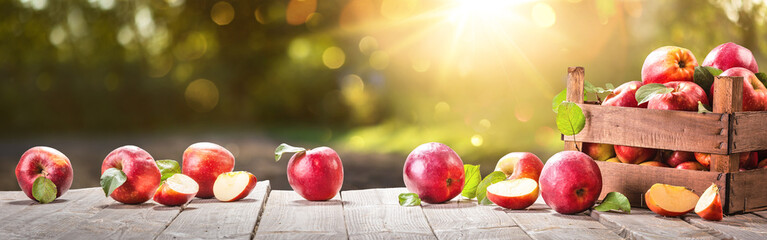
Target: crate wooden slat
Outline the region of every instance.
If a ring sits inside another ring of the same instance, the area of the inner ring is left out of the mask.
[[[733,119],[733,123],[737,130],[733,134],[733,152],[747,152],[752,151],[765,150],[765,146],[767,146],[767,132],[765,128],[767,124],[767,112],[735,112]]]

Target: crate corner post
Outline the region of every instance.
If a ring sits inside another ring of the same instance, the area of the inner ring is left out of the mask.
[[[584,104],[584,83],[585,71],[583,67],[577,66],[575,67],[568,67],[567,80],[567,90],[566,101],[567,101],[579,104]],[[571,151],[575,151],[582,148],[582,142],[578,142],[570,141],[565,140],[564,145],[564,150]]]

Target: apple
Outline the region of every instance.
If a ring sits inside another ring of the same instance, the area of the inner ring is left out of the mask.
[[[641,81],[631,81],[625,83],[614,89],[612,93],[608,94],[604,100],[601,105],[606,106],[636,107],[645,108],[647,107],[647,103],[640,104],[639,106],[635,96],[637,89],[644,85]]]
[[[255,187],[257,182],[256,178],[252,173],[244,171],[238,171],[236,172],[229,172],[220,174],[215,181],[213,189],[215,197],[220,201],[227,202],[236,201],[248,196]]]
[[[708,170],[708,168],[703,166],[703,165],[698,162],[691,161],[689,162],[685,162],[681,163],[674,168],[680,169],[691,170],[703,171]]]
[[[712,50],[711,50],[702,62],[702,66],[708,66],[717,68],[725,71],[731,68],[738,67],[745,68],[753,72],[759,72],[756,60],[750,50],[737,44],[730,42],[719,45]]]
[[[517,178],[517,179],[501,181],[487,187],[487,199],[499,206],[510,209],[517,210],[525,209],[535,203],[535,202],[539,196],[539,191],[538,182],[529,178]]]
[[[33,195],[33,190],[34,183],[37,178],[42,177],[49,179],[56,187],[56,198],[62,196],[71,186],[73,179],[73,171],[70,160],[62,153],[54,148],[42,146],[37,146],[31,148],[24,153],[16,167],[15,174],[20,187],[25,194],[32,200],[39,201]]]
[[[695,208],[699,198],[696,194],[684,187],[674,186],[665,184],[655,183],[644,195],[646,204],[650,210],[660,215],[668,217],[674,217],[686,214]]]
[[[277,161],[284,152],[296,152],[290,159],[287,165],[287,175],[288,181],[293,190],[307,200],[312,201],[323,201],[331,199],[339,192],[342,187],[344,176],[343,165],[339,156],[333,149],[326,147],[320,147],[308,150],[303,148],[293,147],[286,144],[282,144],[274,151]]]
[[[705,103],[709,103],[709,100],[703,88],[693,82],[689,82],[674,81],[662,84],[665,86],[672,89],[672,91],[668,93],[655,95],[648,101],[648,109],[672,110],[687,111],[698,111],[698,102]]]
[[[145,202],[152,198],[161,181],[161,174],[152,156],[144,150],[136,146],[127,145],[118,148],[109,153],[105,158],[102,164],[101,171],[102,176],[109,168],[114,168],[123,172],[126,177],[126,181],[114,190],[110,195],[116,201],[127,204],[137,204]]]
[[[640,165],[646,166],[663,167],[670,167],[666,164],[658,161],[647,161],[639,164]]]
[[[183,174],[174,174],[163,182],[154,194],[153,200],[158,203],[168,206],[181,206],[191,201],[197,193],[199,189],[199,186],[195,180],[188,176]]]
[[[440,143],[433,142],[423,144],[415,148],[408,156],[404,165],[403,172],[403,179],[406,187],[410,192],[415,193],[425,202],[430,203],[441,203],[450,200],[460,194],[463,188],[465,176],[463,162],[456,152],[446,145]]]
[[[695,57],[690,50],[684,48],[673,46],[665,46],[657,49],[650,53],[646,58],[642,67],[641,77],[644,84],[655,83],[665,83],[675,81],[693,81],[694,68],[698,66],[698,63]]]
[[[758,168],[767,168],[767,159],[762,159],[764,160],[760,161],[757,167]]]
[[[504,172],[508,179],[525,178],[530,178],[538,181],[540,173],[544,164],[536,155],[528,152],[512,152],[502,157],[497,163],[495,170]]]
[[[593,206],[600,194],[602,189],[602,176],[599,168],[595,161],[590,157],[582,152],[574,151],[562,151],[549,158],[542,171],[539,182],[541,195],[547,205],[559,213],[564,214],[575,214],[586,210]]]
[[[742,111],[767,111],[767,89],[762,82],[758,80],[754,73],[747,69],[739,67],[734,67],[725,71],[718,76],[738,76],[743,77],[742,102]],[[714,86],[712,84],[711,91],[713,95]]]
[[[582,151],[591,157],[595,160],[600,161],[604,161],[615,156],[615,153],[613,145],[607,144],[595,143],[583,142]]]
[[[757,167],[758,156],[758,152],[749,152],[747,153],[741,153],[739,157],[739,168],[746,169],[752,169]],[[711,159],[711,154],[705,153],[694,153],[695,158],[701,165],[707,169],[711,168],[710,167]]]
[[[690,152],[680,151],[673,151],[665,150],[661,152],[661,161],[671,167],[675,167],[684,162],[695,161],[694,153]],[[707,168],[707,165],[703,165],[706,166]]]
[[[656,149],[645,148],[615,145],[614,148],[617,157],[621,162],[631,164],[637,164],[654,158],[657,153]]]
[[[182,173],[194,179],[199,185],[199,190],[196,196],[200,198],[210,198],[214,196],[213,190],[213,186],[216,179],[221,173],[229,172],[233,170],[235,162],[233,154],[222,146],[208,142],[199,142],[191,145],[185,150],[183,154]]]
[[[612,157],[614,158],[610,158],[605,161],[608,162],[621,163],[621,161],[616,157]]]
[[[719,221],[723,219],[723,210],[718,186],[716,184],[712,184],[709,188],[706,189],[697,202],[694,211],[702,218],[706,220],[715,221]]]

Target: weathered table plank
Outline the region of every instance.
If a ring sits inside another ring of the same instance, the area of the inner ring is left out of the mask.
[[[607,212],[592,211],[591,216],[623,237],[630,239],[666,239],[670,238],[679,239],[717,239],[716,237],[708,233],[704,230],[691,225],[679,218],[675,218],[663,217],[645,209],[633,208],[630,214]]]
[[[182,207],[169,207],[160,205],[150,200],[144,203],[135,205],[130,205],[117,202],[110,198],[110,203],[96,207],[102,207],[103,209],[87,220],[79,223],[66,233],[59,235],[61,239],[144,239],[153,238],[163,231],[179,213]]]
[[[270,190],[270,185],[269,181],[260,181],[249,195],[245,198],[235,202],[221,202],[216,199],[202,199],[196,198],[189,203],[173,221],[156,239],[188,239],[192,238],[199,239],[252,239],[256,225],[262,211]]]
[[[404,188],[389,188],[385,189],[371,189],[365,190],[345,191],[341,193],[344,201],[344,207],[345,221],[350,239],[436,239],[422,210],[420,207],[404,207],[399,205],[398,200],[398,194],[409,192]]]
[[[281,191],[275,190],[270,193],[255,236],[256,239],[347,239],[347,234],[344,219],[342,202],[339,195],[328,201],[314,202],[305,200],[299,195],[292,191]]]
[[[22,210],[26,207],[30,205],[35,204],[35,202],[31,200],[21,191],[0,191],[0,207],[3,211],[0,211],[0,220],[6,217]],[[66,193],[65,196],[69,196]]]
[[[519,229],[514,220],[499,207],[494,205],[486,206],[478,205],[476,200],[462,200],[460,196],[444,204],[423,204],[422,208],[434,232],[439,239],[531,239],[520,227]]]
[[[719,238],[726,239],[767,239],[767,220],[754,214],[743,214],[739,215],[725,216],[722,221],[707,221],[702,219],[698,216],[693,214],[689,214],[684,218],[692,225],[706,230],[713,235]]]
[[[540,197],[537,202],[526,210],[504,210],[528,235],[534,239],[621,239],[619,236],[593,218],[583,213],[572,215],[564,215],[557,213],[546,205]]]

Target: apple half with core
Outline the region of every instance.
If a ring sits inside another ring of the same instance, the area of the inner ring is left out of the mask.
[[[101,169],[101,185],[107,195],[119,202],[129,204],[137,204],[145,202],[153,197],[157,189],[161,182],[161,173],[154,160],[150,154],[137,146],[127,145],[118,148],[109,153],[103,161]]]
[[[61,152],[53,148],[42,146],[36,146],[28,150],[21,156],[20,160],[15,169],[15,174],[19,185],[23,192],[31,199],[43,203],[48,203],[63,195],[71,186],[73,179],[73,171],[70,160]]]
[[[456,152],[446,145],[441,143],[432,142],[423,144],[417,147],[408,155],[403,168],[403,179],[406,187],[410,192],[418,194],[422,201],[433,204],[440,203],[450,200],[459,195],[463,189],[465,177],[463,162]]]
[[[532,205],[536,201],[539,196],[539,187],[537,181],[529,178],[517,178],[517,179],[501,181],[487,187],[487,198],[492,202],[499,206],[510,209],[517,210],[524,209]]]
[[[257,181],[256,177],[251,173],[246,171],[237,171],[235,172],[229,172],[220,174],[217,178],[214,184],[213,189],[215,197],[220,201],[227,202],[236,201],[248,196],[253,189],[255,188]]]
[[[712,184],[701,196],[698,201],[696,205],[694,210],[697,215],[706,220],[715,221],[719,221],[723,219],[723,209],[719,193],[719,189],[716,184]]]
[[[719,45],[711,50],[702,62],[701,66],[708,66],[717,68],[721,70],[725,71],[731,68],[738,67],[746,68],[752,72],[759,72],[756,60],[750,50],[737,44],[730,42]]]
[[[188,176],[183,174],[174,174],[163,182],[154,194],[153,200],[158,203],[168,206],[181,206],[191,201],[197,193],[199,189],[199,186],[195,180]]]
[[[576,151],[562,151],[549,158],[542,171],[540,178],[540,187],[541,195],[547,205],[559,213],[564,214],[575,214],[586,210],[593,206],[600,194],[602,189],[602,176],[599,167],[593,159],[584,153]]]
[[[699,198],[696,194],[684,187],[655,183],[645,194],[645,202],[650,210],[660,215],[668,217],[674,217],[682,215],[694,210],[699,199]]]
[[[535,154],[527,152],[512,152],[502,157],[497,163],[495,171],[501,171],[506,175],[508,179],[525,178],[530,178],[536,181],[538,181],[540,174],[544,164]]]
[[[695,67],[697,67],[698,63],[695,57],[690,50],[684,48],[673,46],[665,46],[657,49],[650,53],[646,58],[642,66],[641,77],[644,84],[655,83],[665,83],[673,81],[692,81]]]
[[[214,182],[221,173],[229,172],[233,170],[235,163],[235,159],[232,153],[223,147],[214,143],[206,142],[201,142],[190,145],[183,153],[182,173],[194,179],[199,185],[199,191],[196,196],[200,198],[210,198],[214,196],[213,189]]]
[[[287,166],[287,175],[288,181],[293,190],[307,200],[312,201],[323,201],[331,199],[339,192],[342,187],[344,176],[343,166],[340,158],[334,150],[328,147],[320,147],[308,150],[298,147],[294,147],[283,143],[275,149],[275,160],[278,161],[283,153],[290,152],[296,152],[290,159]]]

